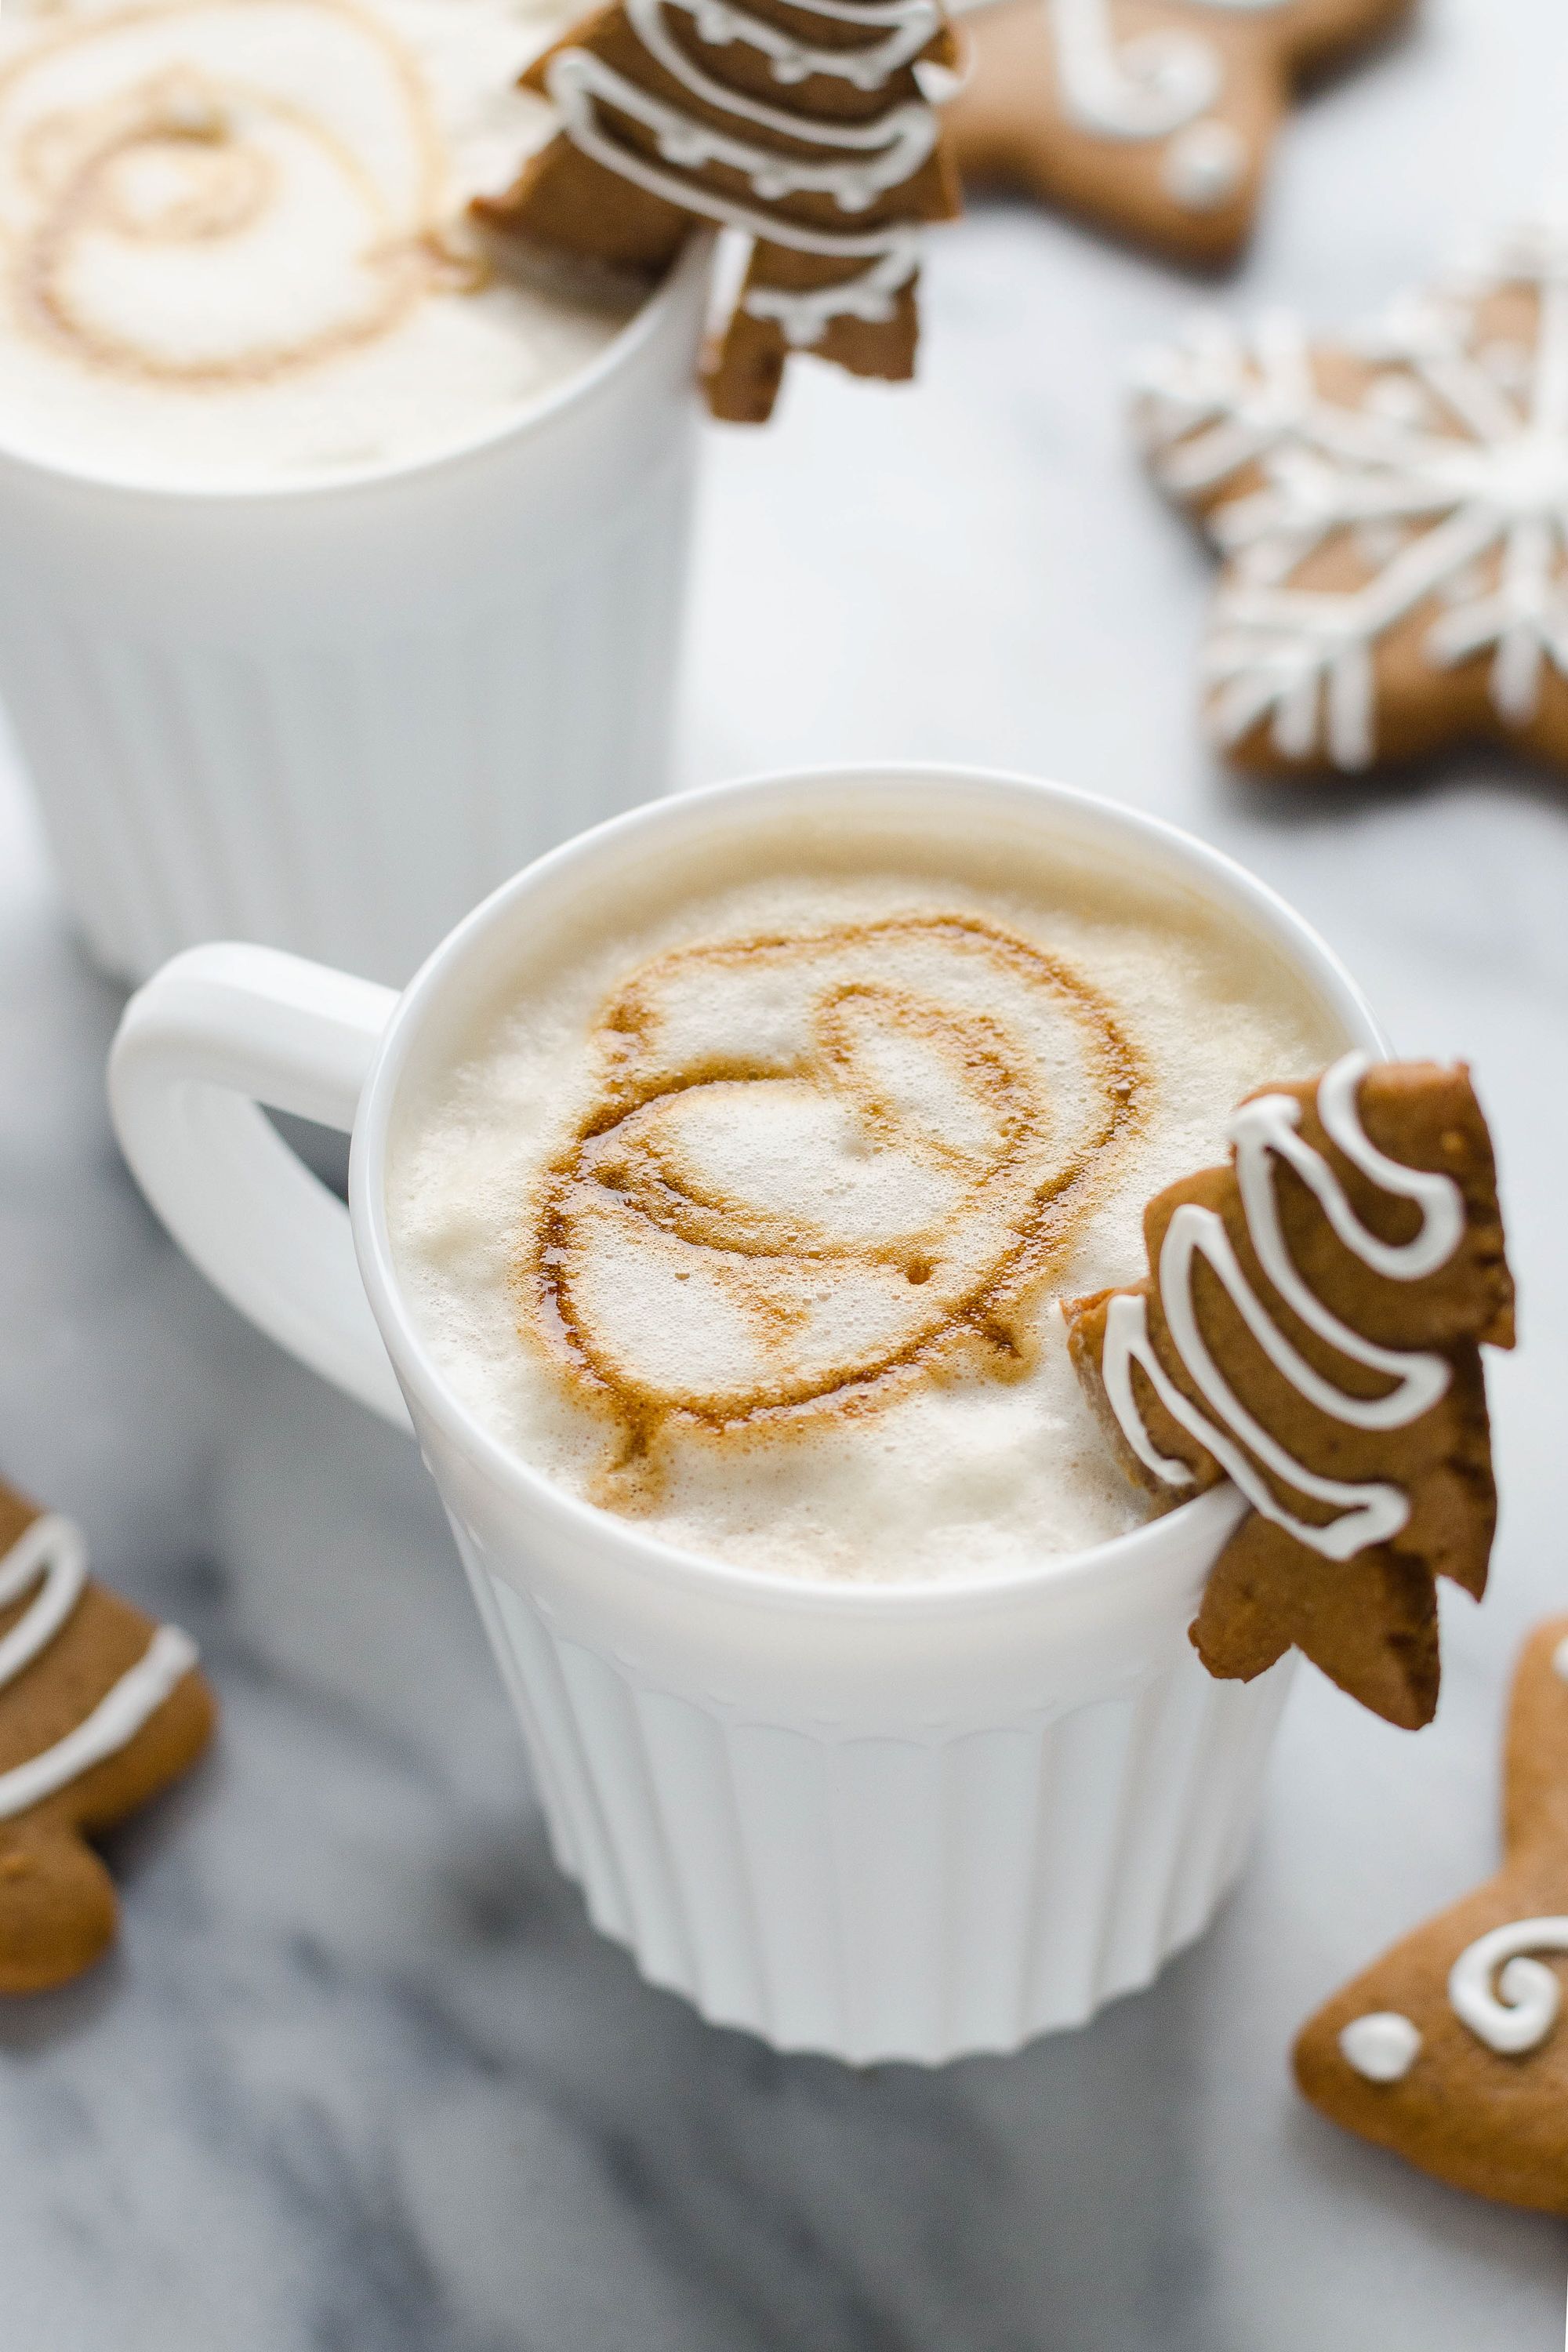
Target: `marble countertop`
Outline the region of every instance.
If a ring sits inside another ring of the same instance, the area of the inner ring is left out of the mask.
[[[917,390],[883,394],[804,368],[773,434],[714,436],[699,562],[682,771],[688,781],[835,757],[952,757],[1064,777],[1173,817],[1261,871],[1342,950],[1403,1047],[1472,1058],[1498,1134],[1526,1321],[1524,1346],[1493,1369],[1504,1522],[1487,1607],[1451,1600],[1442,1712],[1417,1739],[1387,1729],[1303,1675],[1276,1757],[1256,1859],[1216,1929],[1152,1990],[1016,2058],[857,2074],[707,2028],[596,1937],[552,1864],[505,1702],[413,1448],[278,1355],[205,1291],[144,1212],[110,1144],[100,1074],[119,997],[83,966],[63,922],[14,767],[0,748],[0,1460],[89,1527],[101,1573],[198,1634],[226,1704],[222,1743],[188,1784],[112,1844],[127,1918],[117,1954],[84,1983],[0,2015],[0,2344],[13,2352],[1558,2352],[1568,2232],[1450,2194],[1319,2122],[1291,2094],[1284,2057],[1294,2025],[1342,1976],[1493,1865],[1499,1719],[1511,1653],[1532,1619],[1568,1601],[1559,1470],[1568,1368],[1568,1245],[1561,1213],[1568,1113],[1568,782],[1473,758],[1390,785],[1247,788],[1220,778],[1195,739],[1191,659],[1208,587],[1204,552],[1140,479],[1118,414],[1127,354],[1192,306],[1190,285],[1030,211],[987,207],[932,244],[925,369]],[[1472,226],[1529,203],[1560,146],[1568,35],[1560,0],[1428,0],[1421,30],[1302,111],[1283,143],[1261,236],[1225,303],[1296,302],[1326,324],[1373,308]]]

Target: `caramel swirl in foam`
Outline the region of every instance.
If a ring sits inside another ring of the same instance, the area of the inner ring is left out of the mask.
[[[345,0],[178,0],[74,20],[0,70],[0,220],[15,313],[23,327],[103,373],[190,387],[276,380],[390,334],[429,292],[480,282],[481,264],[448,247],[444,146],[416,62],[390,33]]]
[[[675,1416],[724,1433],[791,1413],[862,1412],[910,1381],[936,1377],[966,1349],[1005,1377],[1026,1370],[1032,1347],[1020,1310],[1073,1241],[1122,1147],[1141,1124],[1149,1081],[1141,1057],[1106,999],[1068,963],[979,916],[932,912],[673,950],[639,970],[605,1007],[594,1036],[603,1087],[570,1146],[547,1172],[517,1267],[523,1330],[550,1350],[577,1390],[620,1424],[623,1464],[639,1460]]]

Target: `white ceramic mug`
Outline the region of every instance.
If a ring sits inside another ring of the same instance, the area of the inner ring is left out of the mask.
[[[314,956],[400,984],[479,897],[564,836],[663,790],[699,432],[694,381],[706,300],[709,241],[696,239],[669,278],[598,358],[512,422],[439,457],[362,468],[340,478],[248,491],[158,488],[56,467],[0,449],[0,694],[16,730],[69,904],[94,960],[115,976],[139,981],[178,950],[213,937],[250,940]]]
[[[458,1055],[477,1011],[567,928],[731,835],[858,814],[903,833],[973,828],[1093,856],[1176,885],[1289,966],[1346,1045],[1383,1049],[1366,1004],[1325,946],[1274,896],[1228,861],[1163,824],[1062,788],[942,768],[817,772],[717,788],[636,811],[549,855],[496,893],[449,936],[402,996],[279,954],[220,945],[177,958],[129,1006],[110,1063],[119,1137],[147,1193],[199,1267],[258,1325],[377,1411],[415,1425],[524,1728],[560,1865],[581,1882],[595,1925],[630,1946],[646,1976],[783,2047],[935,2062],[1083,2021],[1202,1931],[1240,1864],[1289,1667],[1246,1685],[1211,1681],[1185,1638],[1205,1574],[1240,1512],[1233,1490],[1218,1489],[1113,1542],[1014,1574],[908,1586],[805,1580],[690,1557],[552,1486],[487,1435],[442,1381],[398,1292],[383,1200],[387,1139],[405,1090]],[[353,1129],[348,1213],[289,1153],[257,1103]]]

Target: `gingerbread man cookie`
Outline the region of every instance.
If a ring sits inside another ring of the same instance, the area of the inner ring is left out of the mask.
[[[1499,740],[1560,762],[1568,761],[1568,570],[1560,520],[1568,476],[1568,225],[1546,223],[1518,229],[1428,293],[1397,304],[1380,326],[1345,342],[1314,342],[1289,315],[1272,315],[1247,335],[1214,318],[1197,322],[1183,345],[1152,354],[1139,373],[1136,416],[1157,480],[1199,519],[1226,560],[1203,659],[1208,728],[1237,764],[1259,772],[1358,771],[1479,740]]]
[[[1505,1865],[1491,1881],[1405,1938],[1330,2000],[1302,2030],[1293,2056],[1304,2095],[1326,2116],[1463,2190],[1568,2218],[1568,2022],[1562,2014],[1568,1955],[1568,1620],[1567,1616],[1540,1628],[1524,1649],[1515,1683],[1505,1752]]]
[[[68,1521],[37,1508],[0,1481],[0,1993],[30,1992],[64,1982],[98,1959],[114,1935],[118,1906],[108,1873],[84,1840],[118,1823],[187,1769],[209,1739],[216,1711],[189,1637],[173,1627],[155,1627],[134,1608],[88,1578],[82,1536]]]
[[[997,7],[980,0],[965,26],[972,69],[949,119],[955,153],[965,180],[1007,184],[1161,254],[1188,264],[1212,267],[1233,259],[1251,230],[1268,152],[1297,87],[1383,33],[1408,13],[1414,0],[1011,0]]]
[[[562,127],[506,195],[476,207],[488,224],[548,248],[650,273],[667,268],[697,226],[724,224],[752,239],[744,283],[704,381],[713,414],[734,422],[766,421],[790,351],[809,351],[861,375],[903,380],[913,373],[921,224],[955,215],[959,200],[931,96],[957,53],[938,0],[620,0],[583,21],[531,66],[523,82],[553,100]]]
[[[1512,1345],[1513,1309],[1489,1134],[1464,1067],[1373,1064],[1352,1052],[1312,1082],[1273,1088],[1245,1100],[1229,1123],[1234,1163],[1182,1180],[1151,1201],[1143,1221],[1151,1275],[1138,1285],[1067,1305],[1071,1355],[1131,1475],[1171,1504],[1229,1477],[1253,1507],[1215,1563],[1191,1636],[1206,1667],[1219,1677],[1251,1679],[1296,1645],[1344,1689],[1392,1722],[1415,1728],[1435,1713],[1439,1676],[1436,1577],[1444,1574],[1481,1597],[1496,1516],[1480,1344]]]

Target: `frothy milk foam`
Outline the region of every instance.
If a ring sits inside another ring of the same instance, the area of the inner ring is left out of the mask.
[[[855,848],[844,841],[752,849],[752,864],[646,888],[638,908],[612,908],[473,1024],[453,1063],[405,1108],[388,1166],[394,1252],[417,1324],[449,1384],[501,1444],[567,1487],[690,1550],[779,1570],[877,1580],[999,1571],[1123,1533],[1148,1511],[1119,1471],[1070,1371],[1057,1302],[1142,1273],[1141,1210],[1152,1191],[1223,1154],[1226,1114],[1250,1087],[1309,1075],[1343,1043],[1286,967],[1193,902],[1088,866],[961,845]]]
[[[504,423],[595,356],[625,321],[628,306],[606,307],[514,284],[489,263],[465,219],[473,194],[503,187],[552,126],[548,109],[514,87],[520,70],[574,15],[570,0],[4,0],[0,45],[0,446],[54,463],[167,484],[255,488],[431,454]]]

